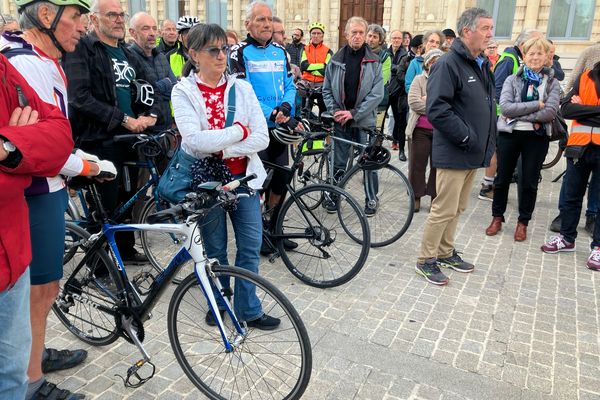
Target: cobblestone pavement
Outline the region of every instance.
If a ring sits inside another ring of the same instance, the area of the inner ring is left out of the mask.
[[[474,187],[471,202],[459,225],[456,246],[466,260],[474,262],[477,268],[473,274],[450,273],[450,285],[437,288],[415,274],[414,267],[429,203],[427,198],[405,236],[389,247],[371,250],[367,264],[354,280],[341,287],[324,290],[308,287],[293,277],[279,259],[272,265],[264,259],[261,272],[287,295],[301,314],[311,337],[314,358],[312,378],[304,399],[600,399],[600,275],[585,268],[590,239],[581,223],[577,251],[558,255],[545,255],[538,249],[549,234],[547,227],[555,214],[560,183],[551,183],[551,179],[562,172],[562,162],[550,171],[544,171],[535,213],[525,242],[515,243],[512,236],[516,220],[516,186],[511,189],[505,229],[496,237],[486,237],[484,231],[491,219],[491,202],[477,200],[478,184]],[[109,346],[98,348],[87,346],[68,333],[53,315],[50,319],[47,345],[59,348],[83,347],[89,350],[89,358],[82,367],[49,376],[50,380],[98,399],[199,399],[204,398],[182,373],[169,346],[165,316],[172,287],[154,311],[154,318],[146,324],[146,346],[158,368],[156,376],[139,389],[126,389],[116,374],[122,374],[140,357],[133,345],[120,340]],[[407,163],[394,162],[405,171]]]

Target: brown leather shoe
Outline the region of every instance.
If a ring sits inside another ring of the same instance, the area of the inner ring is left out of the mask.
[[[503,217],[493,217],[492,221],[488,227],[485,232],[487,236],[493,236],[495,235],[501,230],[503,221]]]
[[[518,223],[515,230],[514,236],[514,240],[518,242],[525,241],[527,236],[527,225],[524,224],[520,222],[518,222]]]

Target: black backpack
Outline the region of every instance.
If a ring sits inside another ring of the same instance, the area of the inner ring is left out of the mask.
[[[414,57],[410,54],[406,54],[399,60],[398,65],[393,69],[397,70],[393,73],[389,83],[388,90],[390,98],[394,98],[405,97],[407,94],[404,87],[405,85],[405,75],[407,70],[410,63]]]

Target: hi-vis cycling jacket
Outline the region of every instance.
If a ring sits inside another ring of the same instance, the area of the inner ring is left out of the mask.
[[[276,126],[269,118],[274,108],[286,102],[292,106],[292,115],[294,115],[293,107],[295,102],[296,90],[293,84],[293,77],[285,48],[270,41],[264,46],[248,35],[246,39],[231,49],[229,63],[230,73],[249,82],[255,92],[269,127]]]

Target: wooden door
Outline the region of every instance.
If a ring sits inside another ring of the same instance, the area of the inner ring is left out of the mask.
[[[347,20],[353,16],[359,16],[365,18],[369,24],[373,23],[381,25],[383,21],[384,0],[341,0],[340,22],[339,29],[339,46],[340,48],[346,44],[346,41],[344,33]]]

